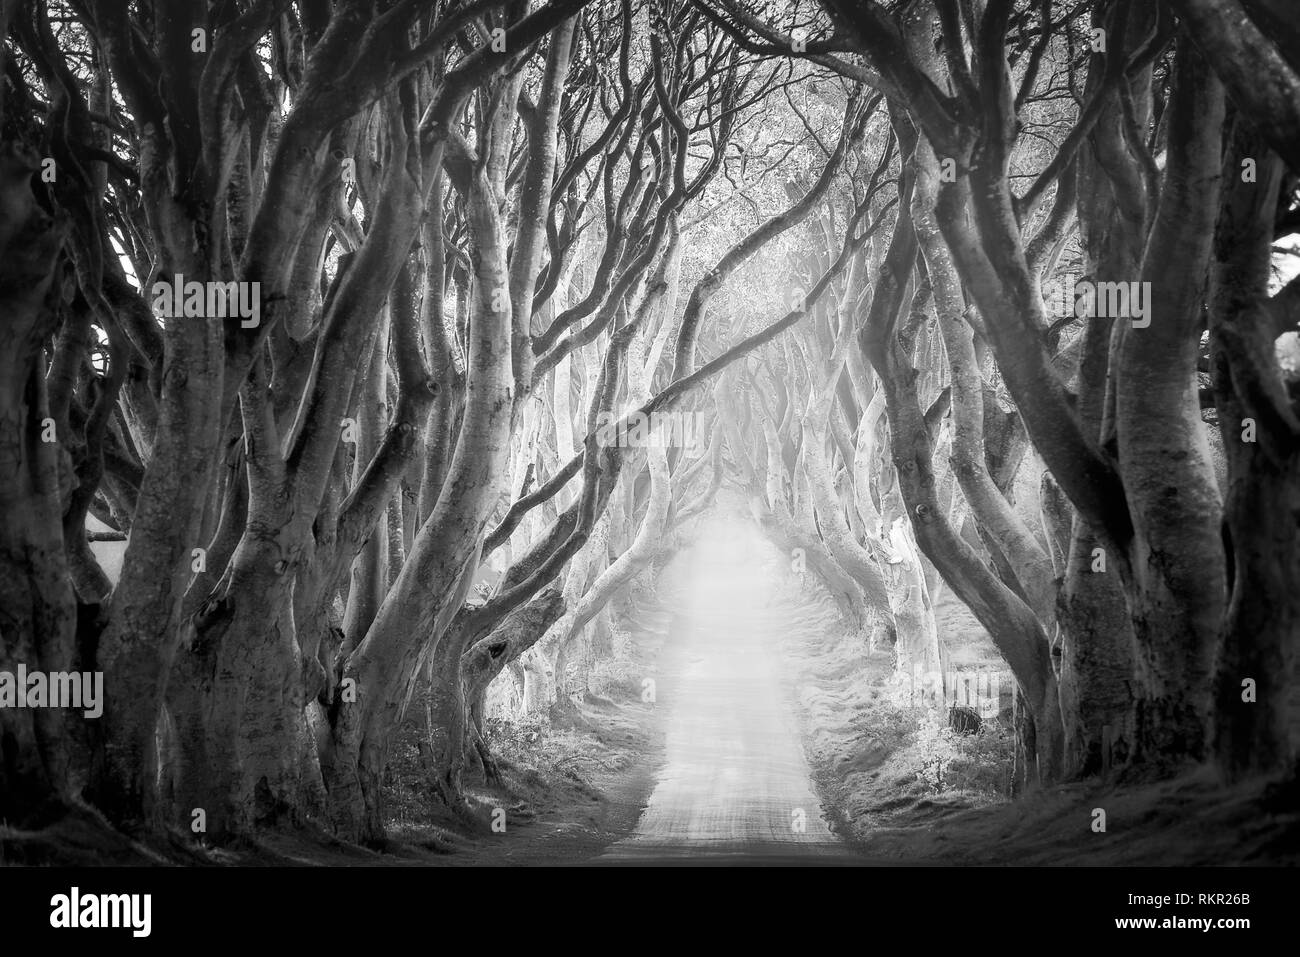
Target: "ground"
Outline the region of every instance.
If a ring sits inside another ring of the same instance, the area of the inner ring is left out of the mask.
[[[475,778],[467,791],[474,810],[467,816],[431,810],[421,783],[414,722],[399,740],[389,780],[390,842],[380,850],[343,844],[314,829],[267,834],[257,844],[218,849],[194,846],[182,833],[144,845],[118,835],[94,812],[84,808],[39,833],[19,833],[0,824],[0,863],[163,863],[435,866],[648,863],[1049,865],[1264,864],[1300,862],[1300,787],[1261,780],[1225,791],[1204,768],[1157,782],[1094,781],[1045,788],[1010,799],[1011,735],[997,697],[983,709],[979,731],[959,734],[948,727],[947,710],[918,706],[895,671],[891,648],[868,649],[861,635],[846,632],[818,589],[788,573],[784,558],[744,529],[700,537],[701,547],[685,550],[638,584],[620,607],[615,659],[595,669],[574,723],[498,719],[488,725],[488,745],[501,764],[501,782],[490,786]],[[957,651],[949,665],[962,673],[988,676],[1001,668],[994,651],[965,609],[943,595],[936,608],[941,632]],[[1105,811],[1105,831],[1094,828],[1098,809]]]

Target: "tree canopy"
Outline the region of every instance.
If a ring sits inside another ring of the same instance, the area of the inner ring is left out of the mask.
[[[947,653],[932,599],[950,588],[989,634],[1016,680],[1022,779],[1057,782],[1120,765],[1146,776],[1205,761],[1228,779],[1296,771],[1300,552],[1300,247],[1300,35],[1286,0],[824,0],[789,4],[721,0],[5,0],[0,156],[0,431],[0,671],[102,672],[104,714],[1,708],[0,818],[36,823],[84,801],[121,829],[186,829],[199,808],[214,839],[315,820],[349,841],[384,839],[383,778],[400,724],[422,719],[430,801],[461,804],[466,774],[492,771],[481,728],[489,685],[518,668],[547,707],[565,711],[577,648],[599,642],[608,605],[727,490],[743,497],[762,531],[810,572],[865,643],[893,645],[899,670],[942,671]]]

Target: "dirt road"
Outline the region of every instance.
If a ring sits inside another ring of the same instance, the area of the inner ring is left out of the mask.
[[[656,708],[664,710],[666,741],[664,761],[634,833],[610,847],[600,860],[626,863],[744,860],[777,863],[830,863],[827,858],[850,857],[824,823],[783,684],[775,642],[782,629],[799,628],[801,606],[777,600],[774,583],[782,568],[763,558],[764,548],[745,535],[709,538],[690,555],[660,673],[653,677]]]

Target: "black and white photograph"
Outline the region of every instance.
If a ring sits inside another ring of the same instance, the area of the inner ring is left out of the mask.
[[[681,879],[680,893],[738,893],[740,926],[763,927],[766,894],[808,893],[808,929],[837,923],[816,885],[872,901],[873,919],[942,929],[1024,908],[1026,927],[1070,901],[1058,939],[1248,948],[1286,932],[1300,856],[1300,1],[1254,0],[0,0],[0,909],[6,940],[192,944],[210,933],[304,947],[277,919],[315,923],[325,945],[351,907],[394,929],[462,907],[479,934],[544,919],[540,895],[628,902],[662,868],[736,877]],[[835,868],[834,884],[779,873]]]

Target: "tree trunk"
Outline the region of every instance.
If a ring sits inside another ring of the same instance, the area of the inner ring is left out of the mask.
[[[1121,326],[1117,336],[1115,416],[1122,478],[1134,528],[1130,559],[1134,583],[1131,605],[1139,651],[1138,747],[1141,758],[1155,765],[1204,758],[1213,652],[1226,603],[1224,550],[1220,531],[1221,503],[1199,407],[1196,361],[1205,290],[1203,282],[1189,279],[1206,275],[1211,252],[1221,176],[1224,89],[1186,38],[1180,40],[1169,112],[1168,162],[1158,215],[1147,245],[1141,280],[1150,283],[1150,326],[1143,328]]]
[[[43,344],[59,317],[50,299],[60,294],[51,288],[58,252],[67,224],[50,218],[37,206],[31,185],[40,160],[14,141],[0,146],[0,201],[6,213],[0,221],[0,309],[6,318],[0,330],[0,515],[0,604],[7,619],[0,633],[0,669],[16,677],[19,664],[35,671],[69,670],[73,661],[77,606],[68,571],[62,532],[63,499],[72,480],[70,460],[58,443],[42,441],[48,411]],[[69,732],[61,709],[0,709],[0,736],[5,744],[0,769],[0,817],[19,827],[39,827],[50,810],[68,797]],[[143,792],[143,783],[135,780],[134,794]]]
[[[481,170],[473,181],[469,205],[476,272],[464,417],[447,476],[432,512],[415,539],[407,561],[367,635],[344,667],[344,678],[354,680],[356,701],[337,701],[328,769],[332,821],[340,836],[379,841],[384,831],[380,785],[390,737],[406,705],[423,641],[435,641],[452,622],[474,566],[487,522],[503,490],[510,447],[510,431],[514,416],[511,317],[508,298],[498,291],[506,288],[505,253],[497,197]],[[423,640],[411,641],[412,631]]]
[[[388,557],[389,541],[387,521],[379,521],[373,528],[366,543],[352,563],[347,602],[342,626],[345,634],[352,637],[353,643],[360,641],[369,628],[388,588]],[[359,398],[356,409],[357,440],[354,451],[353,488],[360,483],[364,469],[378,449],[387,425],[386,418],[389,308],[385,308],[380,319],[365,378],[358,386]]]
[[[1225,164],[1227,178],[1213,275],[1210,327],[1216,397],[1229,474],[1224,520],[1230,596],[1221,630],[1214,676],[1212,752],[1218,768],[1228,781],[1293,767],[1300,735],[1300,688],[1296,636],[1300,631],[1300,466],[1300,408],[1285,387],[1274,344],[1280,330],[1295,328],[1299,310],[1274,302],[1278,315],[1270,315],[1265,306],[1278,194],[1284,171],[1278,155],[1268,152],[1259,135],[1239,116]],[[1244,182],[1241,173],[1243,157],[1256,158],[1256,183]]]

